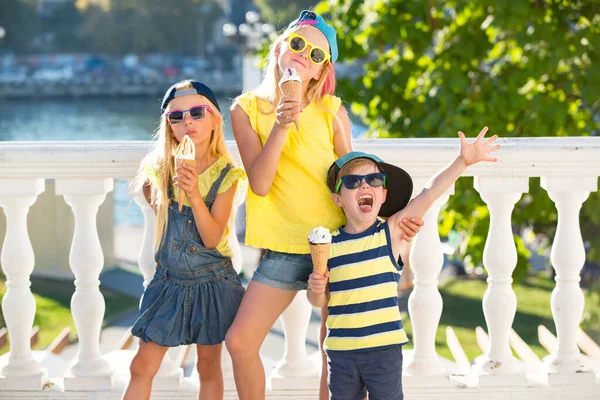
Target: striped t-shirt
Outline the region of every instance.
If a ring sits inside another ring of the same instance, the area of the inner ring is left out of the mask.
[[[395,259],[392,250],[388,223],[378,219],[373,225],[362,233],[350,234],[338,229],[333,234],[328,263],[330,272],[329,281],[330,298],[328,304],[329,315],[326,323],[328,331],[324,344],[325,350],[338,351],[362,351],[378,349],[401,345],[408,343],[408,339],[403,329],[398,302],[397,290],[402,268]]]

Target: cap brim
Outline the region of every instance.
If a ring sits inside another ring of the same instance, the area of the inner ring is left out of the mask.
[[[386,200],[380,209],[379,216],[384,217],[389,217],[407,206],[411,198],[413,190],[413,182],[409,174],[403,169],[391,164],[380,162],[378,164],[382,170],[386,173],[387,179],[387,193]]]

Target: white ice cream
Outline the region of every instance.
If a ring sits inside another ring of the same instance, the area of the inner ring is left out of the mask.
[[[281,85],[282,83],[293,80],[294,81],[302,82],[301,78],[300,77],[295,68],[293,68],[289,67],[285,69],[284,74],[279,84]]]
[[[332,237],[330,232],[328,228],[322,227],[318,227],[312,229],[310,234],[308,238],[309,243],[316,244],[320,244],[331,243]]]

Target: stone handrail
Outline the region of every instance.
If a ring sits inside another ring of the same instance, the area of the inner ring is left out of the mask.
[[[99,242],[95,217],[99,206],[113,187],[113,179],[135,177],[141,160],[151,147],[151,142],[119,141],[115,142],[0,142],[0,204],[7,218],[7,231],[0,260],[7,278],[7,292],[3,302],[3,309],[11,341],[11,357],[0,373],[0,399],[4,390],[41,390],[46,383],[46,374],[32,355],[29,338],[35,312],[35,303],[29,287],[35,259],[27,231],[27,213],[39,194],[44,191],[45,179],[56,180],[56,194],[63,196],[75,215],[75,229],[69,261],[76,280],[72,311],[79,335],[79,353],[63,382],[64,391],[114,391],[115,373],[99,351],[99,336],[104,313],[104,300],[98,288],[103,256]],[[483,355],[477,359],[471,372],[475,382],[466,386],[479,388],[509,384],[527,390],[528,376],[521,361],[514,358],[509,345],[510,332],[517,307],[511,276],[518,261],[511,226],[512,209],[523,193],[528,192],[529,177],[538,177],[558,209],[558,224],[550,260],[557,274],[551,307],[558,334],[556,349],[546,361],[547,386],[578,382],[578,390],[588,390],[590,382],[589,366],[578,350],[576,336],[583,309],[583,298],[578,276],[586,258],[579,225],[579,209],[590,193],[596,191],[600,167],[600,137],[567,137],[562,138],[519,138],[499,139],[502,148],[493,154],[501,160],[496,164],[479,164],[466,171],[465,176],[475,176],[474,184],[490,211],[490,226],[484,253],[484,264],[489,274],[487,290],[482,302],[489,335],[489,346]],[[413,244],[410,260],[414,275],[414,289],[409,299],[409,310],[413,327],[414,352],[405,366],[405,381],[408,386],[444,388],[450,393],[453,373],[438,357],[435,346],[435,334],[444,308],[437,285],[443,259],[437,224],[440,209],[454,191],[452,186],[424,215],[425,225]],[[429,178],[457,154],[459,139],[367,139],[354,141],[354,149],[377,154],[387,162],[402,166],[414,177],[416,195]],[[272,389],[299,390],[307,384],[316,386],[317,370],[311,367],[298,332],[306,332],[310,310],[304,296],[298,296],[282,318],[287,341],[284,356],[271,376]],[[140,267],[147,283],[154,271],[152,258],[148,256],[153,235],[153,214],[143,199],[137,196],[135,201],[142,209],[146,226],[140,257]],[[182,374],[167,357],[159,374],[166,389],[178,391],[182,384]],[[234,142],[227,142],[235,161],[240,162]]]

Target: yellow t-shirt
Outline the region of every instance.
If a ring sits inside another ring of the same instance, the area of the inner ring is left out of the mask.
[[[207,196],[212,185],[218,178],[221,172],[230,161],[224,157],[219,157],[213,164],[198,176],[198,188],[200,193],[203,198]],[[234,183],[238,183],[236,190],[240,190],[246,178],[245,171],[241,168],[233,166],[223,180],[217,192],[219,194],[228,191]],[[228,224],[225,229],[221,240],[216,249],[224,256],[232,258],[233,254],[228,244],[228,237],[230,230],[230,224]],[[153,185],[157,185],[157,179],[159,172],[156,165],[149,163],[144,166],[146,176]],[[178,188],[173,185],[174,196],[178,199]],[[183,205],[191,206],[187,197]]]
[[[329,167],[337,157],[334,151],[333,139],[334,135],[333,125],[334,117],[340,107],[341,101],[338,97],[327,95],[322,99],[324,106],[330,110],[332,114],[316,104],[310,104],[300,112],[300,129],[292,125],[288,132],[271,189],[266,196],[261,197],[248,190],[246,209],[246,244],[254,247],[295,254],[309,254],[308,236],[312,228],[319,226],[327,227],[332,231],[345,223],[346,220],[342,210],[333,203],[326,181],[326,175]],[[257,98],[251,91],[239,96],[236,101],[248,116],[252,127],[259,137],[264,147],[275,122],[275,109],[267,100]],[[272,111],[268,114],[260,112]]]

